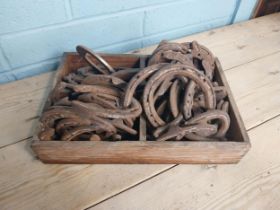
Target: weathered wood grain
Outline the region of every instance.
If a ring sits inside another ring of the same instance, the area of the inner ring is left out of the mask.
[[[50,90],[54,72],[49,73],[34,77],[3,85],[0,85],[0,94],[1,98],[0,103],[0,147],[14,143],[18,141],[29,137],[33,135],[35,126],[41,112],[42,107],[44,104]]]
[[[280,116],[250,131],[249,134],[252,144],[252,148],[239,164],[234,166],[230,165],[180,165],[164,173],[110,199],[94,207],[90,208],[91,210],[104,209],[110,210],[117,209],[144,209],[148,210],[159,209],[213,209],[217,210],[232,209],[278,209],[279,205],[280,187],[280,154],[278,150],[280,144],[279,140],[280,136]]]
[[[186,42],[196,40],[200,43],[206,46],[220,59],[225,70],[250,62],[262,57],[266,55],[272,54],[280,51],[280,44],[279,40],[280,32],[280,17],[279,12],[275,14],[254,19],[249,21],[236,24],[226,27],[224,27],[201,33],[185,37],[175,40],[177,42]],[[155,45],[144,49],[141,49],[141,53],[148,53],[156,47]]]
[[[164,142],[138,141],[116,142],[81,142],[75,141],[71,142],[59,141],[33,141],[32,147],[42,161],[48,163],[126,163],[150,163],[159,164],[190,163],[237,163],[244,155],[250,147],[249,142],[188,142],[184,141],[180,142]]]
[[[280,89],[280,52],[272,55],[238,67],[225,72],[227,78],[231,78],[228,81],[234,96],[235,96],[238,107],[240,107],[240,111],[244,121],[246,121],[246,126],[248,129],[253,127],[277,115],[276,113],[280,113],[280,95],[279,97]]]
[[[137,184],[139,181],[139,177],[150,177],[172,166],[170,165],[85,165],[56,165],[58,164],[47,165],[35,159],[30,150],[30,141],[24,141],[1,149],[0,152],[0,210],[7,210],[16,209],[37,210],[62,209],[73,210],[86,208],[93,200],[98,202],[125,189],[130,186]]]

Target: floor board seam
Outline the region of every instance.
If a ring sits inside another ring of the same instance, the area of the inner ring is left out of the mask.
[[[268,119],[263,121],[264,122],[260,122],[260,123],[256,125],[251,127],[251,128],[246,129],[247,133],[248,132],[258,127],[264,125],[262,124],[268,123],[268,122],[273,120],[279,117],[280,117],[280,113]]]
[[[260,60],[266,58],[275,54],[276,54],[280,53],[280,50],[276,51],[273,52],[268,54],[261,57],[259,57],[245,63],[239,64],[235,66],[225,69],[224,68],[224,72],[232,70],[234,70],[234,69],[247,64],[254,62],[258,60]]]
[[[28,136],[30,137],[27,137],[23,139],[10,143],[2,146],[0,146],[0,150],[9,146],[11,146],[18,143],[22,142],[31,138],[32,138],[32,136]]]
[[[180,164],[175,164],[170,167],[151,176],[133,185],[132,185],[129,187],[119,192],[104,199],[84,209],[85,210],[89,210],[89,209],[98,205],[108,200],[125,192],[135,187],[136,187],[141,184],[162,174],[170,170],[179,165]]]

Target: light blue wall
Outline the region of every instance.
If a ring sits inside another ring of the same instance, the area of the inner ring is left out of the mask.
[[[162,39],[171,39],[249,19],[256,2],[256,0],[146,0],[0,0],[0,83],[3,83],[20,79],[55,69],[62,53],[66,51],[74,51],[77,44],[84,44],[97,51],[114,52],[123,52],[157,43]]]

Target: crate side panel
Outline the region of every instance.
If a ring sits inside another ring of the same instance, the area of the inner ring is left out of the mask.
[[[41,160],[48,163],[157,163],[164,164],[171,163],[175,164],[184,163],[237,163],[245,154],[248,150],[248,143],[240,142],[151,142],[137,141],[133,142],[129,141],[115,142],[72,142],[50,141],[38,141],[33,143],[32,147]]]

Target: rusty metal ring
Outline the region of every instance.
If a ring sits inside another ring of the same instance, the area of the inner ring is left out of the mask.
[[[111,73],[115,72],[115,71],[102,57],[95,53],[90,49],[84,46],[80,45],[79,44],[76,48],[77,51],[81,57],[82,57],[90,64],[95,68],[100,71],[100,68],[97,67],[95,63],[91,60],[89,56],[93,57],[98,61]],[[101,70],[102,74],[103,73],[105,72]]]

